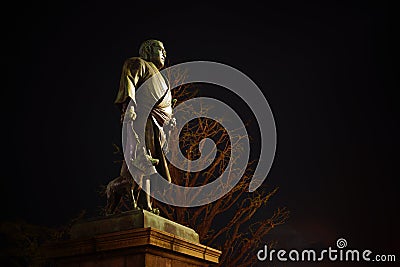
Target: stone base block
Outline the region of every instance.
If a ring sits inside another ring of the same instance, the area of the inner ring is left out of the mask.
[[[79,222],[71,228],[71,239],[43,246],[41,250],[44,259],[51,263],[51,266],[66,267],[133,267],[155,266],[164,267],[193,267],[208,266],[217,264],[221,251],[203,245],[198,242],[198,234],[194,230],[145,211],[135,211],[116,216],[112,216]]]

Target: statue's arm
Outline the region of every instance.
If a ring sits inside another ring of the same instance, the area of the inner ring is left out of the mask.
[[[125,112],[128,112],[128,119],[133,120],[137,117],[135,112],[137,105],[136,101],[135,92],[142,80],[146,70],[142,59],[138,58],[131,58],[126,60],[123,66],[118,94],[115,102],[120,108],[122,113],[121,118],[122,120],[125,116]],[[129,106],[130,101],[133,103]]]

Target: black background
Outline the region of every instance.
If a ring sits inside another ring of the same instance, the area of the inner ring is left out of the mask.
[[[1,221],[21,219],[31,223],[52,226],[61,225],[84,209],[94,211],[106,201],[99,197],[96,189],[118,175],[118,165],[114,164],[112,143],[120,142],[119,113],[113,104],[123,62],[127,57],[136,56],[139,45],[144,39],[155,38],[165,43],[169,65],[194,60],[206,60],[224,63],[244,72],[261,88],[274,114],[278,137],[276,157],[265,184],[269,190],[279,185],[280,191],[271,201],[269,209],[258,214],[258,219],[271,214],[273,208],[287,206],[292,216],[284,226],[276,228],[271,234],[282,246],[298,248],[314,245],[333,246],[338,238],[344,237],[352,248],[367,248],[377,253],[398,254],[398,208],[396,195],[398,188],[398,110],[397,85],[393,65],[394,60],[392,39],[397,33],[391,13],[392,8],[386,1],[368,2],[297,1],[257,4],[246,1],[225,4],[188,2],[153,2],[65,3],[56,1],[45,3],[16,3],[4,11],[10,17],[2,19],[5,80],[1,92],[1,105],[3,154],[1,180]]]

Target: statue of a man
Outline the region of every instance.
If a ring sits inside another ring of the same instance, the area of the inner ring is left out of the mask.
[[[107,213],[113,213],[123,194],[128,190],[132,194],[134,207],[145,209],[158,213],[158,209],[153,209],[150,195],[146,193],[146,199],[139,198],[142,186],[146,186],[146,191],[150,193],[150,175],[158,173],[171,183],[171,179],[163,149],[167,145],[165,132],[163,128],[165,125],[174,126],[176,121],[172,117],[172,98],[170,89],[167,83],[159,71],[164,65],[166,53],[163,43],[157,40],[147,40],[141,44],[139,51],[139,57],[133,57],[126,60],[123,66],[118,93],[114,103],[121,109],[121,123],[128,123],[124,150],[125,154],[119,177],[110,182],[107,187]],[[135,91],[152,76],[149,85],[140,89],[140,95]],[[146,126],[143,137],[137,129],[138,125]],[[146,110],[151,110],[149,117],[144,115]],[[133,180],[132,175],[140,182],[136,185]]]

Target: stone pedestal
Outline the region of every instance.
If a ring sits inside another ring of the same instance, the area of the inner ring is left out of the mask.
[[[56,266],[65,267],[110,267],[152,266],[187,267],[209,266],[217,263],[221,252],[215,249],[200,244],[198,235],[194,230],[171,221],[146,211],[131,211],[115,216],[111,216],[93,219],[77,223],[71,227],[71,239],[69,240],[46,245],[42,249],[42,255]]]

